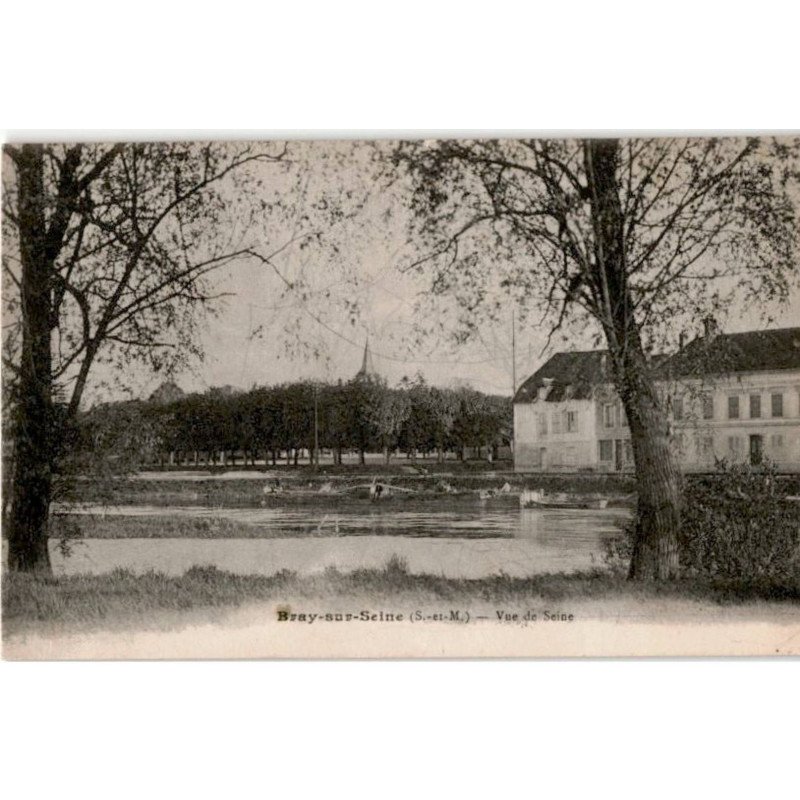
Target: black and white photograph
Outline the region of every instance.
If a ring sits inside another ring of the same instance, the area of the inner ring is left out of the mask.
[[[5,660],[124,659],[797,656],[800,647],[800,138],[788,135],[723,135],[427,136],[402,137],[12,141],[2,148],[2,647]]]

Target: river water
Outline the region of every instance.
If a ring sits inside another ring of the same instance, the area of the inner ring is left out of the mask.
[[[619,508],[599,510],[523,510],[511,502],[499,505],[473,503],[444,509],[361,506],[325,512],[318,508],[268,508],[246,509],[170,508],[143,506],[124,506],[103,509],[104,514],[145,516],[174,515],[225,517],[265,528],[263,538],[153,538],[83,539],[73,546],[71,555],[65,558],[52,542],[53,570],[58,574],[101,573],[121,566],[138,572],[152,569],[178,575],[195,565],[213,565],[223,570],[245,574],[272,574],[285,568],[305,575],[332,567],[345,571],[361,568],[381,568],[393,554],[405,559],[411,572],[470,578],[506,573],[515,576],[549,572],[584,570],[601,565],[607,539],[617,535],[630,512]],[[86,508],[83,513],[99,514],[99,508]]]

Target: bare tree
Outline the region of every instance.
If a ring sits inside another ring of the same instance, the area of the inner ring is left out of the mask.
[[[469,312],[500,310],[494,289],[504,290],[529,312],[541,311],[551,335],[569,323],[595,323],[610,353],[611,376],[624,405],[630,427],[638,487],[637,531],[630,576],[639,579],[668,579],[678,572],[677,535],[680,523],[680,495],[677,469],[669,448],[667,416],[654,387],[649,351],[670,341],[686,319],[696,320],[723,308],[736,296],[747,302],[785,300],[798,272],[797,184],[800,143],[786,140],[712,139],[415,141],[396,146],[391,163],[412,186],[413,239],[425,243],[424,254],[409,267],[430,272],[434,293],[454,296]]]
[[[49,571],[47,524],[54,477],[70,426],[80,406],[90,374],[101,362],[120,368],[139,358],[157,369],[198,352],[194,333],[194,312],[216,298],[205,277],[245,253],[248,225],[263,208],[255,206],[244,182],[255,179],[247,168],[260,162],[279,165],[286,157],[282,144],[143,144],[6,145],[3,175],[4,372],[11,385],[14,455],[10,508],[8,512],[9,568],[18,571]]]

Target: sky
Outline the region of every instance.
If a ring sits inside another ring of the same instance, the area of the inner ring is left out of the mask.
[[[257,236],[267,250],[281,250],[272,268],[247,260],[234,263],[216,275],[214,289],[226,295],[215,316],[204,319],[198,330],[205,359],[171,377],[184,391],[202,391],[210,387],[229,385],[241,389],[301,379],[330,381],[347,380],[359,370],[367,339],[377,371],[391,384],[420,373],[430,384],[449,386],[468,384],[484,392],[509,395],[556,350],[592,348],[595,330],[574,331],[547,344],[547,331],[506,301],[507,313],[491,323],[482,323],[472,340],[458,345],[449,333],[455,329],[456,307],[445,298],[432,303],[427,276],[401,270],[409,261],[405,218],[390,192],[376,191],[363,178],[369,174],[367,148],[352,150],[353,142],[325,143],[303,142],[295,145],[298,163],[286,175],[264,168],[265,191],[280,202],[278,214],[266,215]],[[318,246],[284,246],[303,229],[303,212],[322,192],[340,196],[346,189],[365,202],[355,218],[330,225]],[[729,332],[760,328],[762,308],[733,306],[721,326]],[[789,306],[767,308],[774,317],[773,327],[800,325],[800,289],[795,288]],[[127,377],[133,396],[146,397],[166,378],[142,372]],[[420,324],[434,329],[420,341],[414,334]],[[287,279],[297,287],[288,290]]]

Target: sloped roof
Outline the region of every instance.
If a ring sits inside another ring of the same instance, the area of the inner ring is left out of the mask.
[[[699,377],[704,375],[725,374],[739,372],[768,371],[790,369],[800,369],[800,327],[715,335],[711,337],[700,337],[692,341],[681,351],[673,355],[664,365],[665,377]]]
[[[700,337],[692,341],[681,351],[672,355],[654,355],[651,361],[656,379],[695,377],[743,372],[800,369],[800,328],[778,329]],[[540,387],[550,385],[544,400],[556,403],[567,398],[588,399],[594,387],[611,381],[610,373],[604,371],[603,363],[607,350],[590,351],[557,353],[520,386],[514,397],[514,403],[530,402],[537,399]]]
[[[595,386],[606,382],[610,379],[604,374],[603,364],[607,351],[603,350],[589,351],[560,352],[555,354],[529,378],[521,385],[514,397],[514,403],[531,402],[537,398],[539,389],[549,383],[550,387],[545,399],[550,402],[556,402],[565,399],[567,394],[574,399],[587,399]]]

